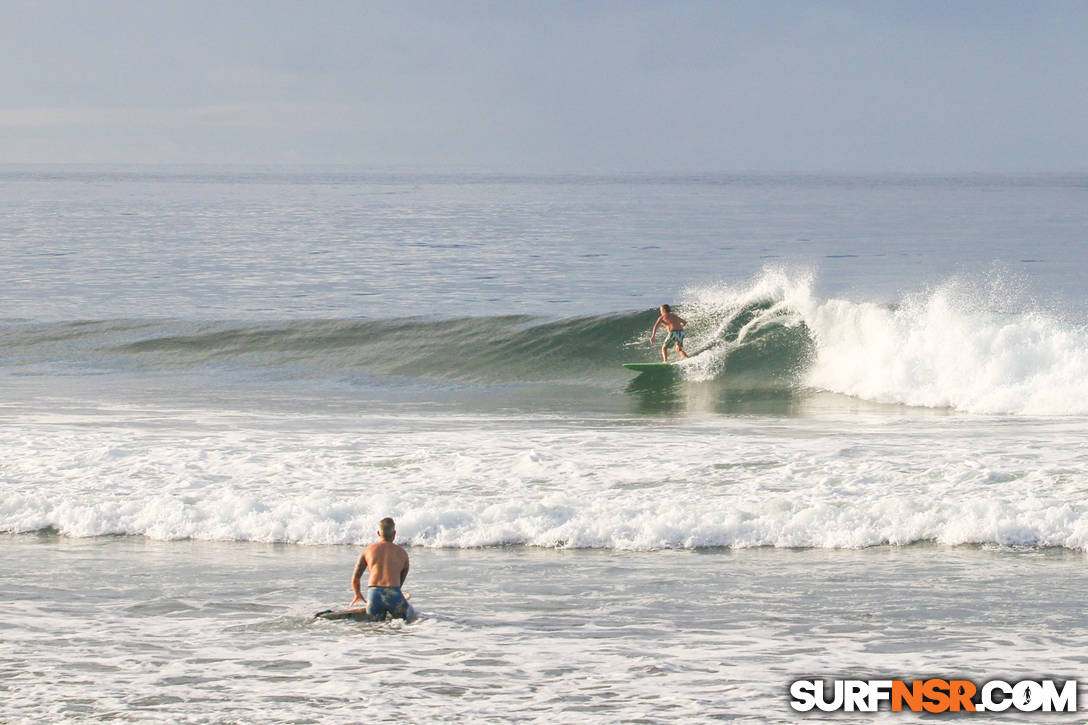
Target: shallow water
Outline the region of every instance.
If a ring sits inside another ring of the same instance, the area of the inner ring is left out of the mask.
[[[410,586],[422,618],[413,624],[311,621],[312,612],[350,599],[347,581],[358,550],[351,547],[304,547],[247,543],[161,542],[129,537],[67,538],[42,534],[5,537],[3,575],[11,603],[0,619],[4,634],[1,718],[7,721],[45,720],[342,722],[393,717],[408,721],[478,721],[699,722],[718,719],[761,722],[790,722],[787,684],[797,677],[963,675],[975,679],[1074,676],[1085,664],[1087,620],[1079,598],[1088,582],[1084,555],[1060,550],[1020,550],[922,545],[859,550],[715,550],[644,553],[515,549],[413,550]]]

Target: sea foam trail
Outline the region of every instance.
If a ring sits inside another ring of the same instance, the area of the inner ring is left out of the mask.
[[[812,294],[810,277],[768,270],[749,286],[690,289],[681,311],[692,324],[691,347],[707,349],[684,368],[688,379],[703,381],[722,378],[742,355],[769,363],[775,356],[766,350],[767,342],[788,333],[809,343],[793,340],[794,358],[763,366],[769,370],[789,370],[798,384],[878,402],[953,409],[982,414],[1088,415],[1088,333],[1083,325],[1074,324],[1041,310],[996,311],[994,283],[979,291],[955,280],[889,305],[838,299],[819,299]]]
[[[1054,443],[1045,447],[1024,439],[1027,428],[953,418],[900,421],[890,429],[878,421],[797,419],[788,430],[729,418],[697,423],[569,425],[544,419],[422,418],[275,421],[172,414],[169,428],[160,413],[152,423],[99,417],[61,422],[13,421],[1,430],[0,532],[29,532],[51,528],[68,536],[135,535],[159,539],[233,540],[311,544],[359,544],[370,540],[378,518],[394,515],[403,542],[430,547],[531,546],[631,550],[755,546],[847,548],[926,541],[1088,549],[1088,512],[1084,511],[1082,487],[1088,468],[1080,427],[1060,422],[1032,423],[1030,432]]]

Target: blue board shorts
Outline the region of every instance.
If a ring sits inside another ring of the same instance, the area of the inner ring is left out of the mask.
[[[367,587],[367,614],[375,618],[383,618],[388,615],[394,618],[407,618],[408,604],[399,587]]]
[[[683,330],[676,330],[670,332],[663,343],[663,347],[667,348],[671,345],[674,345],[678,348],[682,348],[684,336],[685,334]]]

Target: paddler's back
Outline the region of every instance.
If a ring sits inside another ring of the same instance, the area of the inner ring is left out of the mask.
[[[406,551],[397,544],[387,541],[379,541],[367,547],[363,554],[369,571],[368,587],[400,587],[409,567],[409,557]]]

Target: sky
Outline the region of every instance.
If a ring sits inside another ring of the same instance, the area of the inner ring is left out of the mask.
[[[241,0],[0,0],[4,18],[0,34],[0,163],[135,163],[342,164],[371,169],[464,169],[544,173],[657,172],[1088,172],[1088,1],[1006,0],[733,1],[491,1]]]

